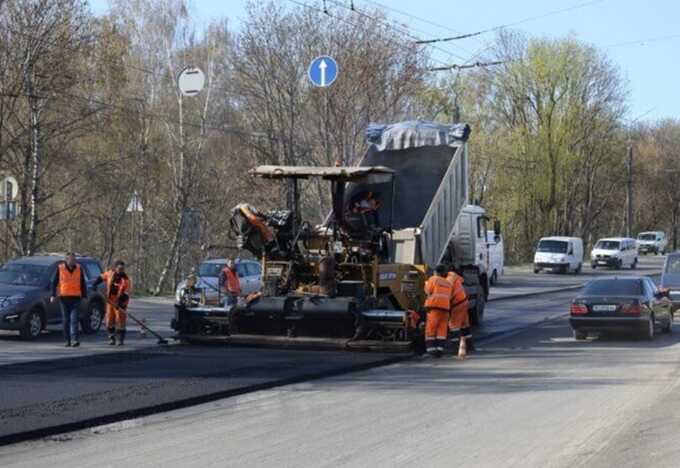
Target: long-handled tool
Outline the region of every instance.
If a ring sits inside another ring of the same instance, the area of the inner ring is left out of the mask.
[[[123,312],[141,327],[150,333],[158,339],[157,344],[164,345],[168,344],[168,341],[159,334],[153,330],[148,327],[144,322],[138,319],[132,314],[128,311],[124,310],[112,302],[107,299],[107,303],[116,309]]]

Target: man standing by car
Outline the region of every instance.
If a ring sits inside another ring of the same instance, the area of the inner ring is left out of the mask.
[[[227,261],[226,266],[219,275],[219,284],[223,285],[226,295],[225,302],[225,306],[231,306],[237,304],[238,297],[241,293],[240,281],[237,273],[235,261],[230,258]]]
[[[51,303],[59,298],[62,316],[64,336],[66,341],[65,347],[78,347],[80,343],[78,339],[79,311],[81,300],[87,296],[87,289],[83,272],[78,264],[74,253],[68,253],[65,257],[65,261],[58,264],[57,271],[52,287]]]
[[[101,274],[95,281],[92,287],[95,292],[99,284],[105,283],[106,311],[105,321],[109,339],[109,345],[115,345],[122,346],[125,342],[127,315],[126,311],[129,300],[129,294],[131,287],[131,282],[125,271],[125,263],[121,260],[115,260],[113,267]]]

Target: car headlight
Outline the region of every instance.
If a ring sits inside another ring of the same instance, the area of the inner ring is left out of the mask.
[[[21,294],[9,296],[4,296],[0,297],[0,309],[5,309],[15,305],[21,302],[25,299],[25,295]]]

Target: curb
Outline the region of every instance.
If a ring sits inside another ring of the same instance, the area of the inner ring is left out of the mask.
[[[567,286],[559,288],[550,289],[533,292],[507,296],[501,297],[492,297],[486,300],[487,303],[491,302],[512,300],[513,299],[519,299],[541,295],[548,294],[552,294],[565,291],[572,291],[580,289],[584,287],[588,283],[586,282],[579,285]],[[653,273],[642,276],[654,277],[661,276],[661,272],[657,273]]]

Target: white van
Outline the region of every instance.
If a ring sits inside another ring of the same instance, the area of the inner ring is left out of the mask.
[[[591,253],[590,259],[592,268],[595,269],[599,266],[620,269],[625,267],[636,268],[638,261],[638,253],[635,239],[629,238],[605,238],[597,241]]]
[[[647,253],[661,254],[665,254],[667,246],[667,239],[664,232],[660,231],[653,231],[649,232],[640,232],[637,238],[637,250],[643,255]]]
[[[583,260],[583,242],[581,238],[569,237],[543,237],[538,243],[534,259],[534,273],[539,273],[542,269],[547,269],[564,273],[573,272],[577,274],[581,272]]]
[[[488,268],[490,285],[495,285],[500,277],[504,274],[504,245],[502,235],[496,236],[495,231],[487,231],[488,254],[489,264]]]

